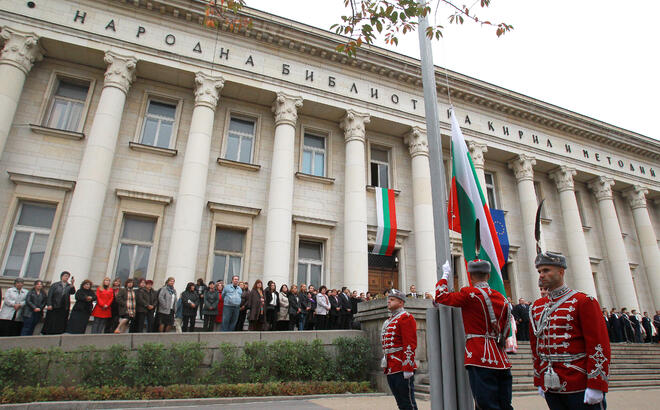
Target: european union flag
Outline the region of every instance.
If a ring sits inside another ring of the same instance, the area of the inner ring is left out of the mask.
[[[496,209],[490,209],[491,215],[494,225],[496,231],[498,236],[505,262],[509,261],[508,260],[509,248],[509,243],[506,225],[505,220],[504,211]]]

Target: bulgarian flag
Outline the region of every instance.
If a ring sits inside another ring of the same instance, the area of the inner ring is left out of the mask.
[[[462,133],[452,108],[451,115],[452,153],[452,177],[449,204],[449,229],[461,233],[464,257],[466,261],[477,259],[488,260],[491,264],[491,272],[489,282],[490,287],[506,296],[501,271],[505,261],[496,230],[484,195],[478,179]],[[475,228],[477,218],[480,222],[481,249],[478,258],[476,254],[475,237]]]
[[[396,240],[397,226],[395,204],[395,195],[394,190],[379,187],[375,187],[376,206],[377,216],[377,228],[376,243],[372,251],[375,254],[391,256],[393,252]]]

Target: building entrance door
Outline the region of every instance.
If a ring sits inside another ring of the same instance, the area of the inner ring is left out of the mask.
[[[371,292],[372,297],[385,291],[394,288],[399,289],[399,281],[398,260],[395,255],[391,256],[375,255],[370,253],[368,258],[369,262],[369,278],[369,292]]]

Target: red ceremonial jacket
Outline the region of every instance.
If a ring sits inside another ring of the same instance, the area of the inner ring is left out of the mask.
[[[487,293],[492,303],[493,311],[499,327],[499,332],[507,331],[511,313],[510,306],[502,294],[490,288],[486,282],[482,282],[463,288],[458,292],[449,292],[446,279],[441,279],[436,286],[436,292],[435,301],[442,304],[461,308],[464,329],[466,334],[465,357],[465,366],[472,366],[496,369],[509,369],[511,365],[506,354],[502,348],[498,346],[496,336],[497,330],[491,325],[486,301],[477,286]]]
[[[393,315],[383,323],[381,334],[381,339],[384,357],[383,360],[384,373],[388,375],[399,372],[413,372],[417,368],[415,360],[415,352],[417,345],[416,322],[412,315],[402,309]]]
[[[608,379],[610,360],[610,346],[608,332],[602,317],[601,309],[598,302],[592,297],[564,286],[549,293],[547,297],[536,300],[530,310],[530,341],[533,355],[534,373],[534,385],[544,387],[544,375],[551,363],[560,380],[562,386],[557,393],[575,393],[590,388],[608,392]],[[568,294],[567,299],[548,315],[542,324],[541,319],[544,312]]]

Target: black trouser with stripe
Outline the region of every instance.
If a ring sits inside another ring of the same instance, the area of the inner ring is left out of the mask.
[[[496,369],[486,368],[468,365],[466,368],[468,372],[469,380],[472,393],[475,400],[477,409],[484,410],[490,409],[497,410],[512,410],[511,402],[512,400],[512,377],[510,369]]]
[[[414,396],[414,375],[408,379],[405,379],[403,372],[396,373],[387,375],[387,381],[396,401],[397,405],[400,410],[417,410],[418,408]]]
[[[550,410],[605,410],[607,407],[605,397],[605,393],[601,403],[590,405],[584,403],[584,391],[572,393],[558,393],[546,392],[544,396]]]

